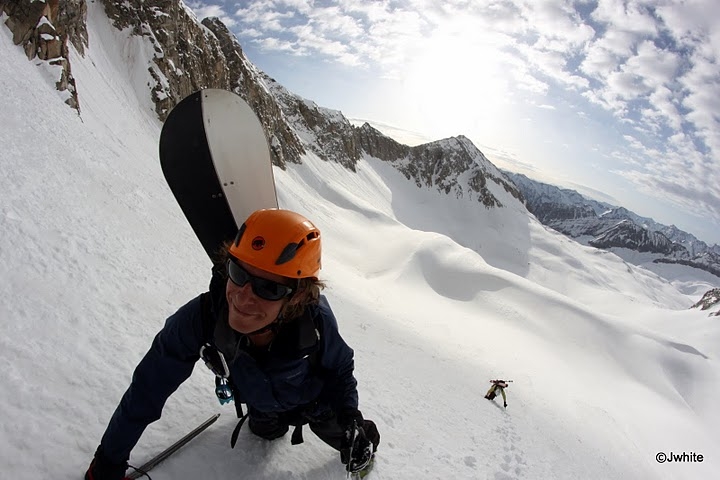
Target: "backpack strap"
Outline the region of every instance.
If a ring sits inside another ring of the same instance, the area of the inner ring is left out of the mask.
[[[313,316],[312,318],[318,339],[318,346],[306,357],[309,363],[310,371],[322,377],[321,357],[321,353],[323,334],[323,328],[322,321],[318,320],[318,316]],[[291,438],[291,444],[295,445],[304,443],[302,428],[303,428],[303,424],[301,423],[296,425]]]
[[[238,438],[241,428],[248,417],[249,413],[239,416],[240,419],[233,431],[231,438],[231,448],[234,448]],[[236,401],[236,406],[239,405]],[[240,407],[240,413],[242,410]]]
[[[201,305],[202,327],[202,334],[203,344],[208,343],[212,343],[215,324],[215,318],[212,311],[212,301],[210,292],[201,293]]]
[[[323,334],[323,328],[322,321],[319,321],[318,316],[313,316],[312,318],[318,340],[317,348],[314,349],[307,357],[310,367],[311,371],[318,373],[321,369],[321,353]]]
[[[229,389],[232,395],[236,411],[237,416],[240,420],[235,428],[231,437],[231,447],[234,448],[241,428],[247,418],[248,414],[244,413],[241,402],[238,401],[239,396],[235,385],[230,378],[230,372],[223,355],[217,348],[214,341],[214,333],[216,317],[213,313],[212,302],[209,291],[201,295],[202,334],[203,342],[200,352],[201,357],[208,367],[216,376],[216,392],[221,404],[229,402],[230,398],[221,398],[219,391]]]

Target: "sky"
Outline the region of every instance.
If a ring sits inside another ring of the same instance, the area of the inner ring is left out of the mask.
[[[714,0],[491,0],[382,0],[369,2],[281,0],[213,1],[185,0],[199,18],[217,15],[236,35],[251,61],[293,92],[329,108],[339,109],[349,118],[369,121],[390,127],[381,130],[406,144],[416,144],[462,134],[471,139],[497,166],[624,207],[668,225],[674,224],[710,243],[720,243],[720,37],[720,4]]]
[[[308,215],[322,231],[325,291],[346,340],[354,348],[362,411],[377,423],[382,437],[372,480],[441,478],[511,480],[536,478],[604,480],[608,478],[709,479],[720,469],[720,416],[716,403],[720,390],[720,324],[705,312],[688,309],[711,285],[685,266],[668,265],[662,276],[624,262],[613,254],[586,247],[544,228],[501,188],[488,185],[507,207],[486,210],[468,201],[418,187],[384,161],[362,158],[355,173],[308,153],[303,164],[275,170],[280,206]],[[0,461],[5,479],[81,478],[136,365],[169,315],[207,288],[211,265],[164,181],[156,154],[160,127],[141,75],[148,79],[144,39],[113,30],[98,1],[87,3],[90,45],[84,58],[73,53],[73,73],[83,108],[80,115],[63,103],[64,95],[54,89],[59,69],[27,59],[0,18],[0,117],[0,319],[0,411]],[[269,444],[242,430],[235,451],[228,447],[235,420],[233,407],[216,403],[213,376],[201,364],[165,405],[162,419],[148,427],[130,459],[140,465],[213,414],[223,414],[212,427],[152,472],[153,480],[212,478],[335,479],[345,476],[337,454],[306,430],[304,445],[292,446],[288,437]],[[507,409],[482,398],[492,378],[512,379]],[[703,456],[703,461],[658,463],[657,454]]]

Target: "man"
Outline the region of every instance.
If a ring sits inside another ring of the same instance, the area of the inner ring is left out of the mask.
[[[252,433],[268,440],[284,436],[294,425],[293,444],[302,442],[302,426],[307,424],[318,437],[341,453],[341,460],[351,472],[365,473],[371,466],[380,438],[376,425],[363,417],[358,408],[357,382],[354,376],[353,351],[340,336],[336,320],[326,298],[319,294],[324,285],[318,278],[321,262],[321,232],[305,217],[287,210],[270,209],[253,212],[240,229],[235,239],[223,252],[213,271],[209,291],[193,299],[171,316],[134,372],[132,382],[112,417],[85,477],[86,480],[122,480],[130,454],[148,424],[160,418],[165,401],[190,375],[200,356],[216,373],[216,392],[222,403],[234,399],[241,420],[233,435],[232,446],[246,417]],[[246,403],[249,414],[242,416],[241,403]]]

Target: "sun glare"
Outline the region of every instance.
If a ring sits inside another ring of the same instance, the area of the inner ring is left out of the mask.
[[[434,35],[418,48],[410,59],[403,80],[404,95],[409,109],[419,116],[425,128],[443,135],[455,135],[472,130],[487,130],[497,125],[498,116],[503,116],[511,106],[512,98],[509,82],[508,66],[503,64],[502,57],[494,47],[483,44],[476,36],[468,37],[459,32],[447,32]]]

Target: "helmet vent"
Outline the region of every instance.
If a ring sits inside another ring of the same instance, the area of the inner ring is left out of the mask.
[[[239,247],[240,241],[246,229],[246,224],[244,223],[238,231],[235,238],[234,243],[235,247]]]
[[[296,254],[298,249],[304,244],[304,240],[299,243],[290,243],[284,248],[282,252],[278,258],[275,262],[276,265],[280,265],[285,263],[293,259]]]

